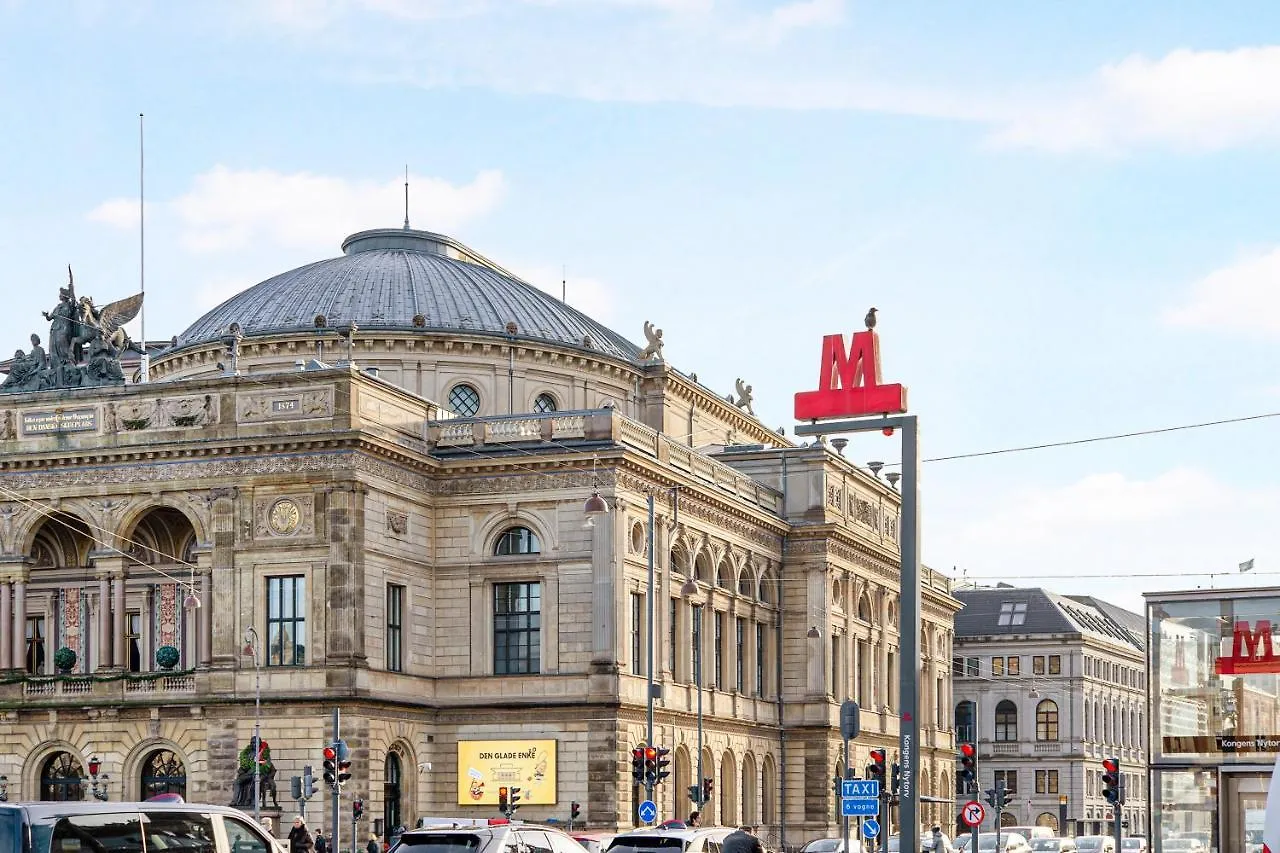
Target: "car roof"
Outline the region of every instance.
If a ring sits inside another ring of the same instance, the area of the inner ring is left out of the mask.
[[[697,828],[674,829],[650,829],[636,830],[618,834],[615,839],[623,839],[631,837],[673,837],[687,840],[717,833],[727,833],[735,830],[730,827],[695,827]]]
[[[198,803],[144,802],[95,802],[67,801],[58,802],[0,803],[0,809],[22,810],[31,818],[39,819],[72,815],[95,814],[112,814],[124,812],[204,812],[232,815],[253,820],[250,816],[240,810],[226,806]]]

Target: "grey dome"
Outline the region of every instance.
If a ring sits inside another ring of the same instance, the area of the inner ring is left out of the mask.
[[[633,361],[641,350],[625,338],[545,292],[525,282],[446,236],[405,229],[381,229],[354,234],[343,242],[343,256],[313,263],[272,277],[228,299],[204,315],[179,336],[172,351],[217,340],[236,322],[245,336],[313,331],[316,315],[323,315],[332,329],[354,321],[360,330],[448,331],[509,337],[508,323],[517,324],[516,336],[592,350]],[[414,324],[416,314],[425,319],[421,327]]]

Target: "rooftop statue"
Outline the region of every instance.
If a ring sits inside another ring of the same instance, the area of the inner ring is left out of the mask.
[[[29,353],[16,352],[6,379],[0,385],[0,393],[124,384],[124,378],[119,357],[131,342],[122,327],[138,315],[143,301],[142,293],[106,305],[99,309],[88,296],[76,297],[72,272],[68,266],[68,286],[59,289],[59,302],[51,312],[42,312],[51,323],[47,356],[38,335],[31,335],[32,348]]]

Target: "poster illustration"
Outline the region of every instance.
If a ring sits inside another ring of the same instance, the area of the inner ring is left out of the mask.
[[[506,740],[502,741],[458,741],[458,804],[498,806],[500,787],[520,788],[520,805],[550,805],[556,803],[556,740]]]

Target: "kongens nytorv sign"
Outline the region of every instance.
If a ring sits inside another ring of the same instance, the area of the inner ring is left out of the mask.
[[[520,787],[520,804],[549,805],[556,803],[556,740],[508,740],[504,741],[458,741],[458,805],[497,805],[499,801],[498,787]]]

